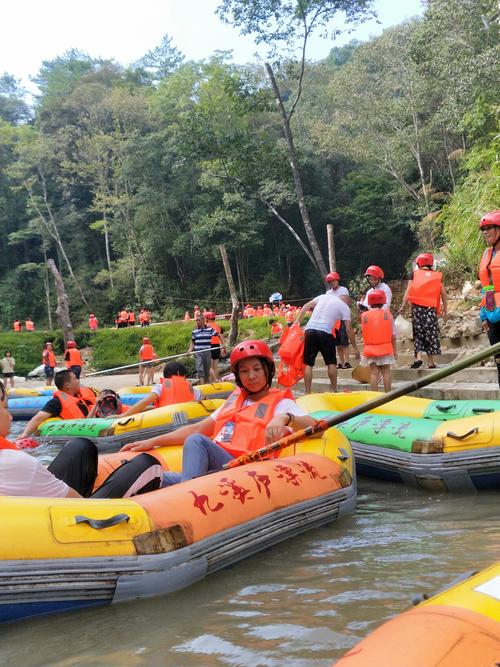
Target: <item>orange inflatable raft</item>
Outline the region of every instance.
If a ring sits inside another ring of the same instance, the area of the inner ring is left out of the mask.
[[[335,663],[335,667],[497,667],[500,663],[500,563],[476,574],[423,602],[419,606],[388,621],[350,650],[345,656]]]

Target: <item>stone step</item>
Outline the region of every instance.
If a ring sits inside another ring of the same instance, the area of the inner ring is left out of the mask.
[[[409,367],[415,360],[414,352],[398,352],[397,366],[404,366]],[[451,352],[445,352],[437,358],[438,365],[445,365],[451,363],[456,359],[457,354],[456,350]],[[316,367],[325,367],[321,354],[318,354],[316,361]],[[354,365],[354,356],[351,352],[350,357],[350,363]],[[424,368],[426,365],[426,355],[424,355]]]
[[[450,400],[465,399],[474,400],[478,399],[485,400],[498,400],[500,396],[500,392],[498,383],[466,382],[443,382],[435,383],[412,393],[412,395],[437,400]],[[369,385],[358,382],[349,378],[339,378],[338,387],[338,391],[358,391],[369,390]],[[319,378],[313,377],[312,388],[312,392],[321,392],[330,391],[329,381],[324,378]],[[294,393],[298,394],[302,394],[304,390],[303,382],[299,382],[293,389]],[[397,381],[392,384],[393,389],[403,386],[405,382]]]
[[[496,367],[488,367],[474,367],[464,369],[449,376],[449,381],[462,382],[473,382],[489,383],[487,382],[497,383],[498,376]],[[422,377],[426,377],[434,371],[423,366],[419,369],[410,369],[406,367],[401,368],[396,366],[391,369],[391,373],[393,381],[410,382]],[[315,368],[313,372],[313,377],[323,378],[327,378],[327,367]],[[352,369],[338,369],[338,377],[343,379],[351,377]]]

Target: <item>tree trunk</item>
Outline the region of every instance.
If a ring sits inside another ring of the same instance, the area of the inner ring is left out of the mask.
[[[103,214],[104,228],[105,246],[107,266],[109,275],[110,287],[114,292],[114,287],[112,271],[109,233],[107,219],[107,214],[104,206]]]
[[[331,273],[337,271],[335,246],[333,225],[328,223],[327,228],[328,249],[329,265],[329,269]]]
[[[297,159],[290,125],[290,121],[283,104],[278,86],[270,63],[265,63],[266,70],[272,86],[278,108],[280,112],[286,141],[288,154],[293,176],[295,190],[303,223],[313,255],[319,271],[323,278],[327,273],[325,264],[312,227],[307,207],[305,201],[300,172]]]
[[[232,348],[236,342],[238,333],[239,307],[239,304],[237,295],[226,250],[224,245],[220,245],[219,247],[226,276],[232,304],[231,319],[231,324],[229,338],[229,344]]]
[[[53,275],[56,289],[58,305],[56,311],[59,323],[63,332],[63,336],[65,344],[70,340],[74,339],[73,327],[70,319],[68,299],[65,289],[63,280],[53,260],[48,258],[47,265]]]
[[[53,328],[51,309],[50,298],[50,287],[48,270],[47,265],[47,259],[46,252],[44,249],[45,270],[44,268],[43,276],[45,292],[46,297],[47,307],[48,322],[49,330],[52,330]]]

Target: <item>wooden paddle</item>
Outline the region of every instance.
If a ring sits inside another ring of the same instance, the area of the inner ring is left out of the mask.
[[[272,453],[278,451],[314,435],[321,433],[334,426],[376,408],[402,396],[406,395],[431,384],[496,354],[500,354],[500,342],[489,347],[428,375],[406,384],[389,392],[346,411],[328,418],[319,420],[313,425],[286,436],[277,441],[257,450],[246,453],[239,457],[230,461],[224,465],[222,469],[228,469],[265,458]]]

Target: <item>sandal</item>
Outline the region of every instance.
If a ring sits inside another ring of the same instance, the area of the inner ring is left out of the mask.
[[[346,366],[341,363],[337,365],[337,368],[340,369],[344,369],[345,367]]]
[[[417,369],[421,367],[423,363],[423,361],[421,360],[417,360],[411,364],[410,367],[412,369]]]
[[[352,367],[352,365],[348,362],[346,362],[343,367],[345,369],[351,369]]]
[[[437,367],[437,365],[435,364],[431,365],[428,365],[428,369],[436,369]]]

